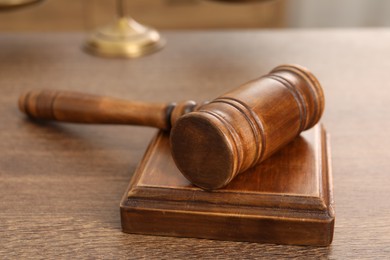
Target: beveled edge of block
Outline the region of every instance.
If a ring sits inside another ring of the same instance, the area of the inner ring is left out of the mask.
[[[148,161],[156,150],[161,139],[169,136],[164,132],[159,132],[154,138],[150,144],[141,162],[137,168],[129,186],[127,197],[135,199],[154,200],[159,200],[188,203],[189,200],[199,203],[205,203],[231,205],[235,206],[239,200],[241,206],[250,206],[266,208],[271,208],[294,209],[322,212],[328,208],[331,195],[326,191],[332,186],[327,176],[331,176],[329,145],[327,141],[327,135],[323,125],[317,125],[315,131],[315,135],[319,145],[316,152],[319,166],[317,170],[320,171],[319,176],[319,187],[318,196],[310,196],[295,194],[285,194],[281,195],[273,193],[260,193],[248,191],[233,191],[224,189],[212,191],[212,197],[209,192],[205,192],[197,187],[187,187],[183,188],[179,187],[172,188],[152,186],[139,185],[139,181],[141,176],[144,171]],[[173,196],[172,190],[175,191]],[[242,204],[244,200],[246,204]]]

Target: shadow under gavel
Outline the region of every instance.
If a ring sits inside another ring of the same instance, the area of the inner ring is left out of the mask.
[[[309,129],[319,121],[324,109],[324,95],[319,82],[307,69],[296,65],[282,65],[275,68],[268,74],[258,79],[253,80],[223,95],[208,103],[198,105],[193,100],[180,103],[158,104],[128,101],[73,92],[44,90],[40,91],[31,91],[19,96],[19,108],[31,118],[78,123],[123,124],[150,126],[166,130],[171,130],[170,136],[171,152],[176,165],[186,178],[195,185],[208,190],[220,188],[226,185],[238,174],[254,166],[267,158],[291,141],[303,131]]]

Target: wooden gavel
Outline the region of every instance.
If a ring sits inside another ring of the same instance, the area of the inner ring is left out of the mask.
[[[172,129],[170,135],[170,140],[172,155],[177,166],[186,178],[194,184],[208,190],[220,188],[226,185],[238,174],[254,166],[267,158],[291,141],[303,131],[309,129],[319,121],[324,109],[324,95],[319,82],[307,69],[296,65],[281,65],[272,70],[269,74],[249,82],[232,91],[227,93],[208,103],[198,105],[193,101],[165,104],[154,104],[128,101],[73,92],[52,91],[48,90],[27,92],[19,97],[19,109],[32,118],[79,123],[128,124],[150,126],[166,130]]]

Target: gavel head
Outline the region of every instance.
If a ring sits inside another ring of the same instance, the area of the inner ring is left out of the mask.
[[[221,96],[207,104],[200,107],[197,111],[188,113],[177,120],[172,130],[170,139],[173,158],[178,168],[189,181],[202,188],[210,190],[220,188],[228,184],[236,175],[261,162],[292,140],[304,130],[311,128],[319,121],[324,109],[324,96],[319,81],[306,69],[296,65],[283,65],[277,67],[265,76],[247,83],[236,89]]]

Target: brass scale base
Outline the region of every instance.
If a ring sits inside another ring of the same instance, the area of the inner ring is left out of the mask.
[[[170,154],[168,133],[159,132],[150,144],[125,193],[120,205],[122,228],[124,232],[130,233],[240,241],[303,245],[315,245],[326,246],[332,242],[335,216],[333,207],[332,180],[330,160],[329,139],[322,125],[318,125],[303,133],[285,148],[258,166],[239,175],[225,188],[211,192],[205,191],[190,184],[177,169]]]
[[[90,53],[98,56],[118,58],[135,58],[158,51],[165,45],[165,41],[156,30],[141,24],[129,17],[122,17],[107,26],[100,28],[90,35],[85,45],[85,50]]]

